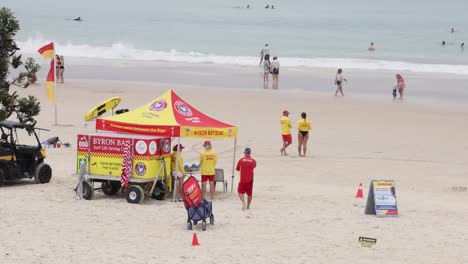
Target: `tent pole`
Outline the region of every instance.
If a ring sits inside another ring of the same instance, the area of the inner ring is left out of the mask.
[[[180,148],[179,150],[180,142],[180,135],[178,138],[176,158],[175,170],[175,174],[174,178],[175,178],[173,190],[173,201],[177,200],[176,199],[176,191],[178,191],[178,185],[179,177],[177,177],[179,170],[179,166]]]
[[[234,149],[233,158],[232,175],[231,190],[231,194],[233,192],[233,188],[235,173],[235,166],[237,146],[237,136],[234,141]]]

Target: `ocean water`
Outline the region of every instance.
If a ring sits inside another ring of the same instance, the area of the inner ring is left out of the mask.
[[[249,65],[258,64],[260,50],[266,42],[271,46],[272,54],[278,56],[283,66],[292,67],[315,67],[398,70],[406,70],[418,72],[468,74],[468,51],[460,48],[462,42],[468,43],[468,0],[431,1],[423,0],[395,0],[391,1],[359,0],[337,0],[333,1],[317,0],[175,0],[171,1],[153,0],[84,0],[74,1],[52,0],[1,0],[0,6],[10,7],[20,20],[21,28],[17,38],[23,53],[32,54],[41,46],[52,40],[56,43],[58,53],[66,56],[96,59],[162,61]],[[376,46],[376,51],[371,53],[366,50],[372,40]],[[70,21],[79,15],[84,22]],[[267,4],[274,5],[276,9],[264,9]],[[450,33],[450,27],[455,27],[456,33]],[[447,42],[446,46],[440,45],[443,40]]]

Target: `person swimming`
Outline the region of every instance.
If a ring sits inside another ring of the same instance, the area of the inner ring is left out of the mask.
[[[446,41],[442,41],[442,46],[445,46],[446,45]]]
[[[270,7],[270,5],[268,5],[264,7],[266,8],[264,9],[269,9]]]

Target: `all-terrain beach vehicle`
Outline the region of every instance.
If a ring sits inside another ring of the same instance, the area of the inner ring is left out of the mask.
[[[187,221],[187,229],[192,231],[193,225],[197,225],[198,222],[202,221],[202,230],[206,232],[207,221],[205,220],[209,219],[209,223],[213,225],[214,223],[214,216],[212,210],[212,202],[203,199],[202,194],[200,187],[196,178],[192,176],[185,181],[183,185],[183,198],[185,207],[187,211],[188,216]]]
[[[11,121],[2,121],[0,124],[1,135],[0,140],[0,184],[5,181],[12,181],[27,178],[29,179],[34,178],[36,183],[48,183],[52,176],[52,170],[50,166],[44,162],[46,154],[40,143],[39,138],[36,132],[37,128],[32,125]],[[25,131],[21,134],[25,134],[30,137],[34,136],[37,143],[36,145],[27,145],[20,143],[18,136],[18,130]]]

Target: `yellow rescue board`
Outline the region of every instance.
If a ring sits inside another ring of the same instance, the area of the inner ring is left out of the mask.
[[[120,103],[122,99],[118,96],[111,98],[101,103],[90,110],[85,114],[85,121],[89,121],[92,120],[113,109]]]

